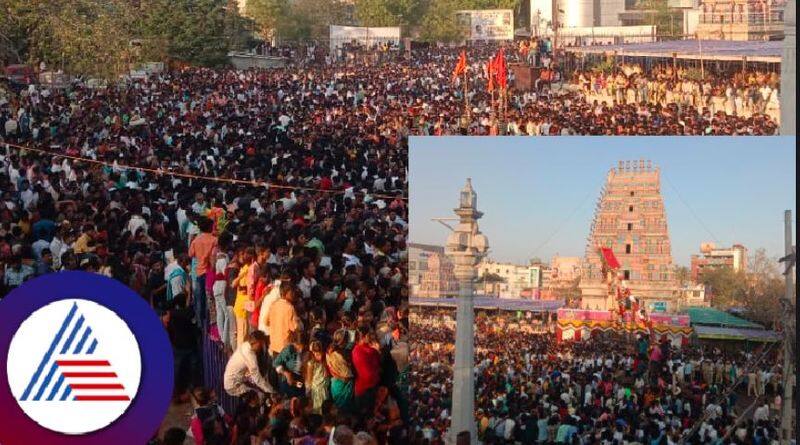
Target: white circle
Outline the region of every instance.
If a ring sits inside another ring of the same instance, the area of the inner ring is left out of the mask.
[[[139,347],[135,337],[127,325],[116,313],[97,303],[82,299],[69,299],[51,303],[33,312],[21,325],[12,339],[7,356],[8,383],[18,404],[29,417],[41,426],[50,430],[73,435],[89,433],[108,426],[125,412],[137,394],[141,376],[141,357]],[[95,350],[89,350],[96,339]]]

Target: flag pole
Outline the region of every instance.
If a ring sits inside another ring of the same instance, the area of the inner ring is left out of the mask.
[[[465,112],[467,119],[467,129],[469,125],[469,120],[471,119],[471,115],[469,106],[468,91],[468,86],[467,67],[465,67],[463,75],[464,75],[464,100]]]

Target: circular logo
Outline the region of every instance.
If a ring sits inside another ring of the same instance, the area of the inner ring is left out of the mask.
[[[168,407],[173,388],[173,356],[166,330],[154,312],[140,296],[119,282],[99,275],[82,272],[61,272],[43,276],[25,283],[0,301],[3,322],[0,326],[0,357],[6,360],[6,366],[0,366],[0,410],[4,418],[0,433],[0,443],[7,445],[36,443],[61,444],[143,444],[155,435]]]
[[[141,374],[141,359],[138,343],[125,322],[110,310],[92,301],[80,299],[68,299],[51,303],[39,309],[23,322],[13,337],[8,351],[7,372],[12,393],[23,411],[40,425],[51,430],[69,434],[81,434],[98,430],[110,424],[124,413],[138,391]]]

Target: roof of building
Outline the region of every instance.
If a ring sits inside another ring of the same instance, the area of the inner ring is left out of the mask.
[[[683,59],[730,60],[740,61],[744,56],[750,61],[776,63],[780,63],[783,47],[783,41],[741,41],[719,40],[704,40],[690,39],[640,43],[567,47],[565,51],[580,53],[611,53],[615,52],[619,55],[649,57],[663,57],[672,58],[674,53],[676,58]]]
[[[513,311],[517,310],[535,312],[553,312],[564,306],[564,300],[539,300],[517,299],[510,299],[476,296],[473,299],[474,307],[478,309],[496,309]],[[411,306],[431,306],[452,307],[456,306],[457,298],[434,298],[410,297],[409,299]]]
[[[755,329],[764,330],[763,326],[758,324],[741,318],[720,310],[708,307],[689,307],[686,311],[690,318],[691,325],[696,327],[699,326],[710,326],[726,328],[734,328]]]
[[[710,340],[731,340],[771,342],[780,341],[780,334],[774,331],[761,329],[733,328],[709,326],[695,326],[693,329],[698,338]]]

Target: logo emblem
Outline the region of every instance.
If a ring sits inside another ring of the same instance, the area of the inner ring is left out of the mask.
[[[118,281],[100,275],[81,272],[59,272],[45,275],[27,282],[0,300],[0,360],[6,360],[0,367],[0,412],[4,413],[0,427],[0,444],[5,445],[41,444],[56,445],[103,445],[107,444],[140,445],[155,436],[166,414],[173,391],[173,353],[166,330],[156,314],[143,298]]]
[[[13,338],[9,350],[9,356],[15,358],[7,363],[9,381],[12,392],[23,411],[37,423],[48,429],[68,434],[80,434],[95,431],[108,425],[125,412],[138,390],[141,373],[141,361],[138,343],[128,327],[115,313],[96,303],[87,300],[69,299],[52,303],[34,312],[19,328]],[[47,332],[53,332],[50,336],[42,335]]]

